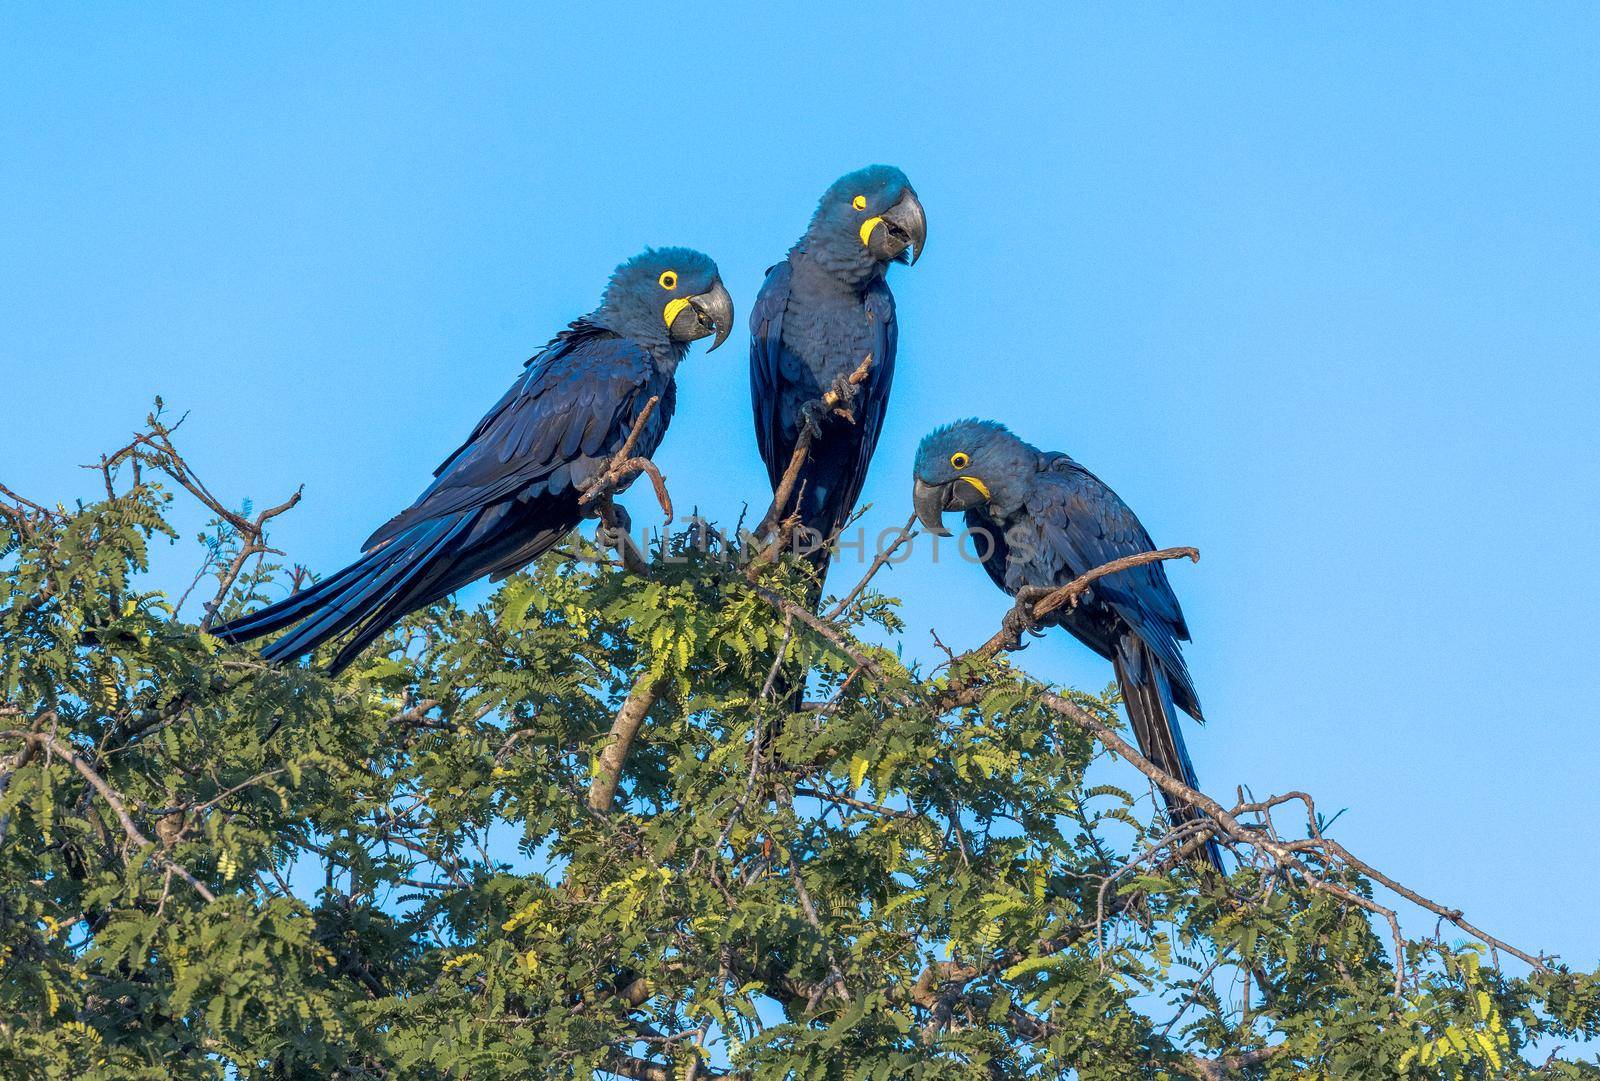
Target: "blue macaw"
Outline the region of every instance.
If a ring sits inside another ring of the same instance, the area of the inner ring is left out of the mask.
[[[328,640],[351,633],[329,668],[335,674],[400,618],[485,575],[508,576],[552,547],[581,522],[583,490],[621,447],[649,399],[660,398],[641,430],[634,453],[647,457],[656,451],[674,412],[676,370],[691,342],[715,333],[712,350],[726,339],[733,321],[733,304],[710,257],[686,248],[651,249],[617,267],[596,310],[573,321],[525,365],[525,372],[435,473],[435,479],[412,505],[371,534],[358,561],[279,603],[213,628],[211,634],[236,643],[299,625],[264,650],[263,658],[275,661],[306,655]]]
[[[972,419],[938,428],[922,440],[915,459],[913,502],[917,517],[931,533],[948,536],[942,520],[945,511],[962,511],[975,548],[991,578],[1006,594],[1034,599],[1111,560],[1156,549],[1144,526],[1111,488],[1064,453],[1040,451],[997,422]],[[1093,583],[1075,606],[1059,608],[1044,617],[1044,623],[1063,626],[1092,650],[1112,662],[1138,746],[1151,762],[1195,788],[1197,782],[1173,706],[1203,722],[1202,711],[1179,645],[1191,636],[1161,563],[1151,563],[1111,574]],[[1189,806],[1168,798],[1169,817],[1178,824],[1197,817]],[[1209,841],[1204,855],[1220,870],[1218,846]]]
[[[795,490],[798,507],[775,508],[784,517],[798,508],[800,523],[816,537],[831,538],[848,518],[861,491],[882,426],[894,372],[897,334],[894,300],[884,277],[892,262],[914,263],[922,254],[927,236],[924,211],[906,176],[897,168],[876,164],[841,177],[825,192],[804,235],[768,274],[751,315],[751,390],[757,445],[776,493],[804,426],[812,425],[815,437]],[[852,403],[853,422],[814,405],[828,390],[840,391],[869,354],[873,361]],[[830,554],[820,543],[810,557],[817,571],[816,594],[819,598]]]

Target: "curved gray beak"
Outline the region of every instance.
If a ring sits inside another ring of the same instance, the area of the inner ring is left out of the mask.
[[[735,316],[732,299],[719,277],[707,292],[690,297],[688,307],[694,312],[694,321],[688,332],[682,336],[685,340],[696,340],[715,333],[714,342],[706,352],[714,351],[725,341],[731,332]],[[683,319],[686,312],[678,317]]]
[[[944,525],[942,517],[950,485],[930,485],[917,478],[914,483],[913,504],[916,517],[922,526],[932,535],[947,537],[952,535]]]
[[[913,508],[920,523],[931,533],[938,536],[951,536],[943,524],[942,514],[951,511],[965,511],[988,502],[988,494],[974,478],[963,477],[941,485],[927,484],[919,478],[914,481]]]
[[[882,215],[885,228],[880,231],[884,238],[886,246],[892,246],[894,250],[887,254],[887,258],[913,266],[920,258],[925,248],[927,232],[927,221],[922,205],[913,191],[907,189],[900,199]]]

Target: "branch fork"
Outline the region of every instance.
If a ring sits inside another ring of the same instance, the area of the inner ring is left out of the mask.
[[[652,396],[645,404],[636,418],[622,446],[611,458],[605,468],[586,485],[579,499],[579,506],[587,508],[602,500],[607,500],[624,489],[641,473],[649,476],[659,504],[668,523],[673,520],[674,514],[671,500],[661,473],[649,458],[633,455],[645,424],[659,403],[659,396]]]
[[[630,521],[624,511],[614,503],[614,497],[630,485],[641,474],[648,476],[666,523],[672,523],[674,516],[673,505],[663,476],[657,466],[648,458],[634,453],[643,428],[659,402],[659,396],[652,396],[639,412],[622,446],[608,461],[605,467],[584,486],[578,501],[580,507],[600,518],[610,532],[620,538],[619,551],[626,568],[637,575],[648,576],[648,562],[631,540]]]

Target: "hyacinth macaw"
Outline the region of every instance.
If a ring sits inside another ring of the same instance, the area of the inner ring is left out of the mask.
[[[1064,453],[1040,451],[994,421],[965,420],[937,429],[923,439],[915,459],[913,502],[918,518],[930,532],[949,536],[942,523],[945,511],[962,511],[988,576],[1008,595],[1063,586],[1083,573],[1116,559],[1156,548],[1134,513],[1107,485]],[[1093,583],[1075,606],[1058,608],[1044,617],[1044,623],[1063,626],[1091,649],[1112,663],[1141,753],[1160,768],[1195,788],[1196,776],[1179,727],[1175,706],[1202,722],[1202,711],[1179,645],[1191,636],[1161,563],[1151,563],[1114,573]],[[1169,815],[1175,824],[1192,821],[1196,812],[1169,797]],[[1214,841],[1204,853],[1213,866],[1222,867]]]
[[[483,576],[505,577],[538,557],[575,528],[584,515],[579,501],[585,487],[623,444],[648,400],[660,398],[640,432],[634,453],[648,457],[657,450],[675,409],[675,373],[691,342],[714,334],[713,350],[726,339],[734,319],[731,299],[711,258],[685,247],[647,250],[616,268],[596,310],[575,320],[525,364],[525,371],[435,474],[435,479],[412,505],[371,534],[358,561],[285,600],[211,629],[214,635],[235,643],[294,627],[262,652],[265,659],[275,661],[307,655],[328,640],[349,634],[329,669],[335,674],[400,618]]]
[[[798,507],[777,508],[785,516],[798,509],[800,522],[814,537],[831,538],[847,519],[861,491],[883,422],[895,368],[897,332],[894,300],[884,276],[893,262],[913,263],[921,256],[926,240],[926,218],[906,175],[892,166],[874,165],[841,177],[824,194],[804,235],[769,273],[752,311],[750,369],[756,442],[776,492],[805,425],[816,433],[796,488]],[[874,360],[852,403],[853,421],[814,406],[828,390],[840,390],[869,353]],[[817,597],[830,555],[819,543],[809,557],[817,572]]]

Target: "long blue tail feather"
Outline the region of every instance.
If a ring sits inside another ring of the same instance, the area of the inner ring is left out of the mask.
[[[471,524],[477,514],[468,513],[417,526],[324,580],[279,603],[213,629],[211,633],[228,641],[239,642],[262,636],[299,622],[298,626],[263,650],[262,658],[272,663],[308,655],[325,643],[365,623],[359,647],[343,649],[330,671],[336,672],[347,665],[361,648],[382,633],[390,621],[437,597],[423,597],[423,589],[449,566],[449,548]]]
[[[1127,633],[1118,644],[1114,665],[1131,726],[1141,752],[1154,764],[1166,772],[1178,777],[1191,788],[1198,789],[1198,779],[1180,730],[1170,682],[1156,654],[1138,637]],[[1202,817],[1193,807],[1163,793],[1171,821],[1176,825],[1197,821]],[[1203,850],[1204,857],[1218,872],[1222,872],[1221,850],[1214,839],[1208,839]]]

